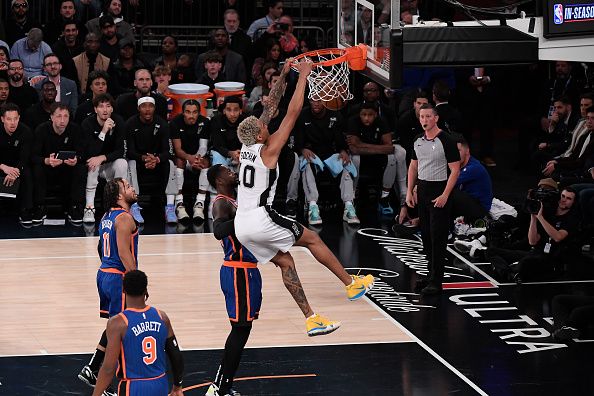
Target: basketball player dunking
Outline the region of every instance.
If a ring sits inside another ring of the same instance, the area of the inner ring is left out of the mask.
[[[120,380],[118,387],[118,396],[168,396],[168,385],[166,356],[168,356],[171,364],[173,379],[173,386],[169,396],[183,396],[182,385],[184,362],[170,321],[165,312],[145,304],[148,294],[147,287],[148,281],[144,272],[137,270],[133,270],[126,273],[123,280],[123,289],[126,299],[126,309],[110,319],[107,325],[107,333],[109,340],[104,362],[100,370],[93,396],[101,396],[103,391],[110,385],[117,367],[117,375]]]
[[[97,273],[97,285],[100,301],[100,317],[109,318],[119,314],[124,310],[126,302],[123,295],[122,282],[125,273],[137,269],[138,227],[129,211],[130,206],[137,201],[137,195],[133,187],[125,179],[117,178],[108,182],[104,189],[104,204],[109,209],[101,220],[99,228],[99,241],[98,250],[101,261],[101,265]],[[98,372],[104,357],[107,344],[107,336],[104,330],[95,352],[88,365],[84,366],[77,377],[90,386],[95,387]],[[116,395],[109,389],[104,392],[104,396]]]
[[[238,197],[238,206],[234,224],[237,238],[262,264],[271,261],[280,267],[294,267],[294,260],[288,251],[291,246],[296,245],[308,248],[316,259],[336,275],[346,287],[347,297],[351,300],[359,299],[373,286],[374,276],[353,276],[348,274],[342,265],[315,232],[311,231],[292,219],[280,215],[271,207],[274,197],[278,172],[278,160],[280,152],[287,140],[302,109],[307,78],[312,69],[311,62],[304,60],[294,65],[293,59],[288,59],[281,73],[281,77],[271,89],[268,102],[260,119],[250,116],[240,123],[237,136],[243,145],[240,154],[240,163]],[[284,92],[285,80],[292,66],[299,70],[299,79],[281,126],[276,133],[270,135],[267,128],[267,122],[274,113]],[[312,312],[303,293],[303,300],[299,305],[306,318],[307,335],[325,334],[336,329],[341,323],[330,321]]]

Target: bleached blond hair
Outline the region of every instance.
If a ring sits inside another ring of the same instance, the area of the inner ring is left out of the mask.
[[[239,139],[241,143],[247,146],[251,146],[257,142],[257,137],[260,132],[260,128],[258,118],[253,116],[249,116],[240,123],[237,130],[238,139]]]

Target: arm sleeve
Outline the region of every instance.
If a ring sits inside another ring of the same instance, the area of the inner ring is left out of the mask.
[[[169,358],[171,365],[173,376],[173,384],[177,386],[181,386],[183,378],[184,370],[184,361],[175,336],[167,338],[166,345],[166,352]]]
[[[217,240],[221,240],[225,237],[234,234],[234,218],[230,219],[218,219],[213,222],[213,231],[214,235]]]

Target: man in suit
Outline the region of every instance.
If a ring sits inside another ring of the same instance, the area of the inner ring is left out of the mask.
[[[215,30],[211,36],[211,40],[214,44],[214,50],[218,52],[223,58],[223,71],[228,81],[242,82],[247,83],[247,76],[244,61],[241,55],[236,52],[229,49],[229,34],[225,29],[221,28]],[[202,75],[204,68],[204,61],[206,54],[205,52],[198,57],[196,64],[196,75],[198,76]]]
[[[242,56],[246,65],[251,65],[252,57],[252,38],[246,34],[245,31],[240,28],[240,20],[238,12],[234,9],[227,9],[224,13],[224,23],[225,29],[229,35],[229,48]]]
[[[49,80],[55,84],[57,90],[56,101],[57,102],[64,104],[69,108],[71,114],[75,113],[78,103],[78,89],[75,82],[65,77],[61,76],[62,65],[57,55],[53,53],[45,55],[44,59],[43,66],[46,77],[35,84],[34,87],[40,94],[44,82]]]

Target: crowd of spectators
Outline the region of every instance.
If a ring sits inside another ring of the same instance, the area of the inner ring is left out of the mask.
[[[61,0],[54,19],[38,22],[28,15],[29,0],[13,0],[0,40],[0,104],[6,104],[2,110],[2,171],[4,189],[17,182],[22,224],[39,223],[45,215],[45,187],[34,179],[44,169],[68,170],[69,177],[57,177],[73,195],[65,202],[71,222],[94,221],[96,177],[129,177],[137,190],[154,174],[166,204],[166,220],[172,222],[192,217],[203,219],[207,185],[200,186],[196,209],[186,210],[180,197],[184,181],[197,179],[212,162],[236,165],[239,146],[234,130],[249,112],[260,113],[281,65],[288,58],[316,47],[309,37],[295,37],[292,17],[283,12],[283,1],[268,1],[262,17],[245,22],[231,5],[220,16],[220,27],[211,32],[210,48],[201,53],[180,53],[176,37],[164,36],[159,54],[138,54],[133,26],[124,19],[122,9],[130,5],[124,0],[85,3],[84,16],[79,1]],[[287,147],[282,169],[287,184],[277,193],[279,210],[293,216],[297,213],[297,187],[302,174],[308,212],[306,220],[313,224],[321,223],[316,183],[336,180],[345,206],[345,222],[357,223],[354,200],[360,177],[378,176],[380,214],[387,216],[398,215],[399,224],[414,219],[414,211],[405,205],[407,167],[415,137],[422,132],[418,111],[423,104],[434,103],[440,129],[457,136],[462,160],[462,174],[453,198],[456,217],[464,217],[467,224],[488,218],[492,196],[489,175],[483,168],[496,166],[493,150],[493,120],[491,110],[499,82],[497,70],[478,67],[457,74],[439,72],[396,97],[384,94],[384,89],[373,81],[361,85],[360,98],[339,111],[331,110],[314,101],[308,102]],[[522,130],[518,148],[543,177],[552,177],[562,187],[578,183],[576,205],[584,211],[583,219],[592,218],[592,212],[582,200],[591,199],[592,161],[591,124],[588,120],[592,97],[578,71],[570,62],[558,61],[543,91],[526,110],[526,118],[517,123]],[[244,82],[249,100],[227,98],[210,118],[194,115],[205,112],[199,102],[184,106],[182,114],[172,118],[168,88],[171,84],[187,82],[206,84],[212,92],[215,83],[227,81]],[[409,1],[401,11],[422,15],[427,19],[449,19],[442,9],[427,8],[428,2]],[[50,131],[55,145],[40,150],[38,134]],[[470,156],[473,134],[480,136],[480,156]],[[333,169],[332,160],[337,157],[350,168]],[[86,192],[75,200],[75,186],[86,185]],[[270,124],[283,120],[282,105]],[[56,158],[60,152],[75,152],[74,158]],[[139,208],[132,208],[137,220],[143,222]],[[30,138],[14,138],[17,129]],[[85,167],[84,177],[75,172]],[[16,129],[7,125],[17,119]],[[186,132],[198,129],[195,135]]]

